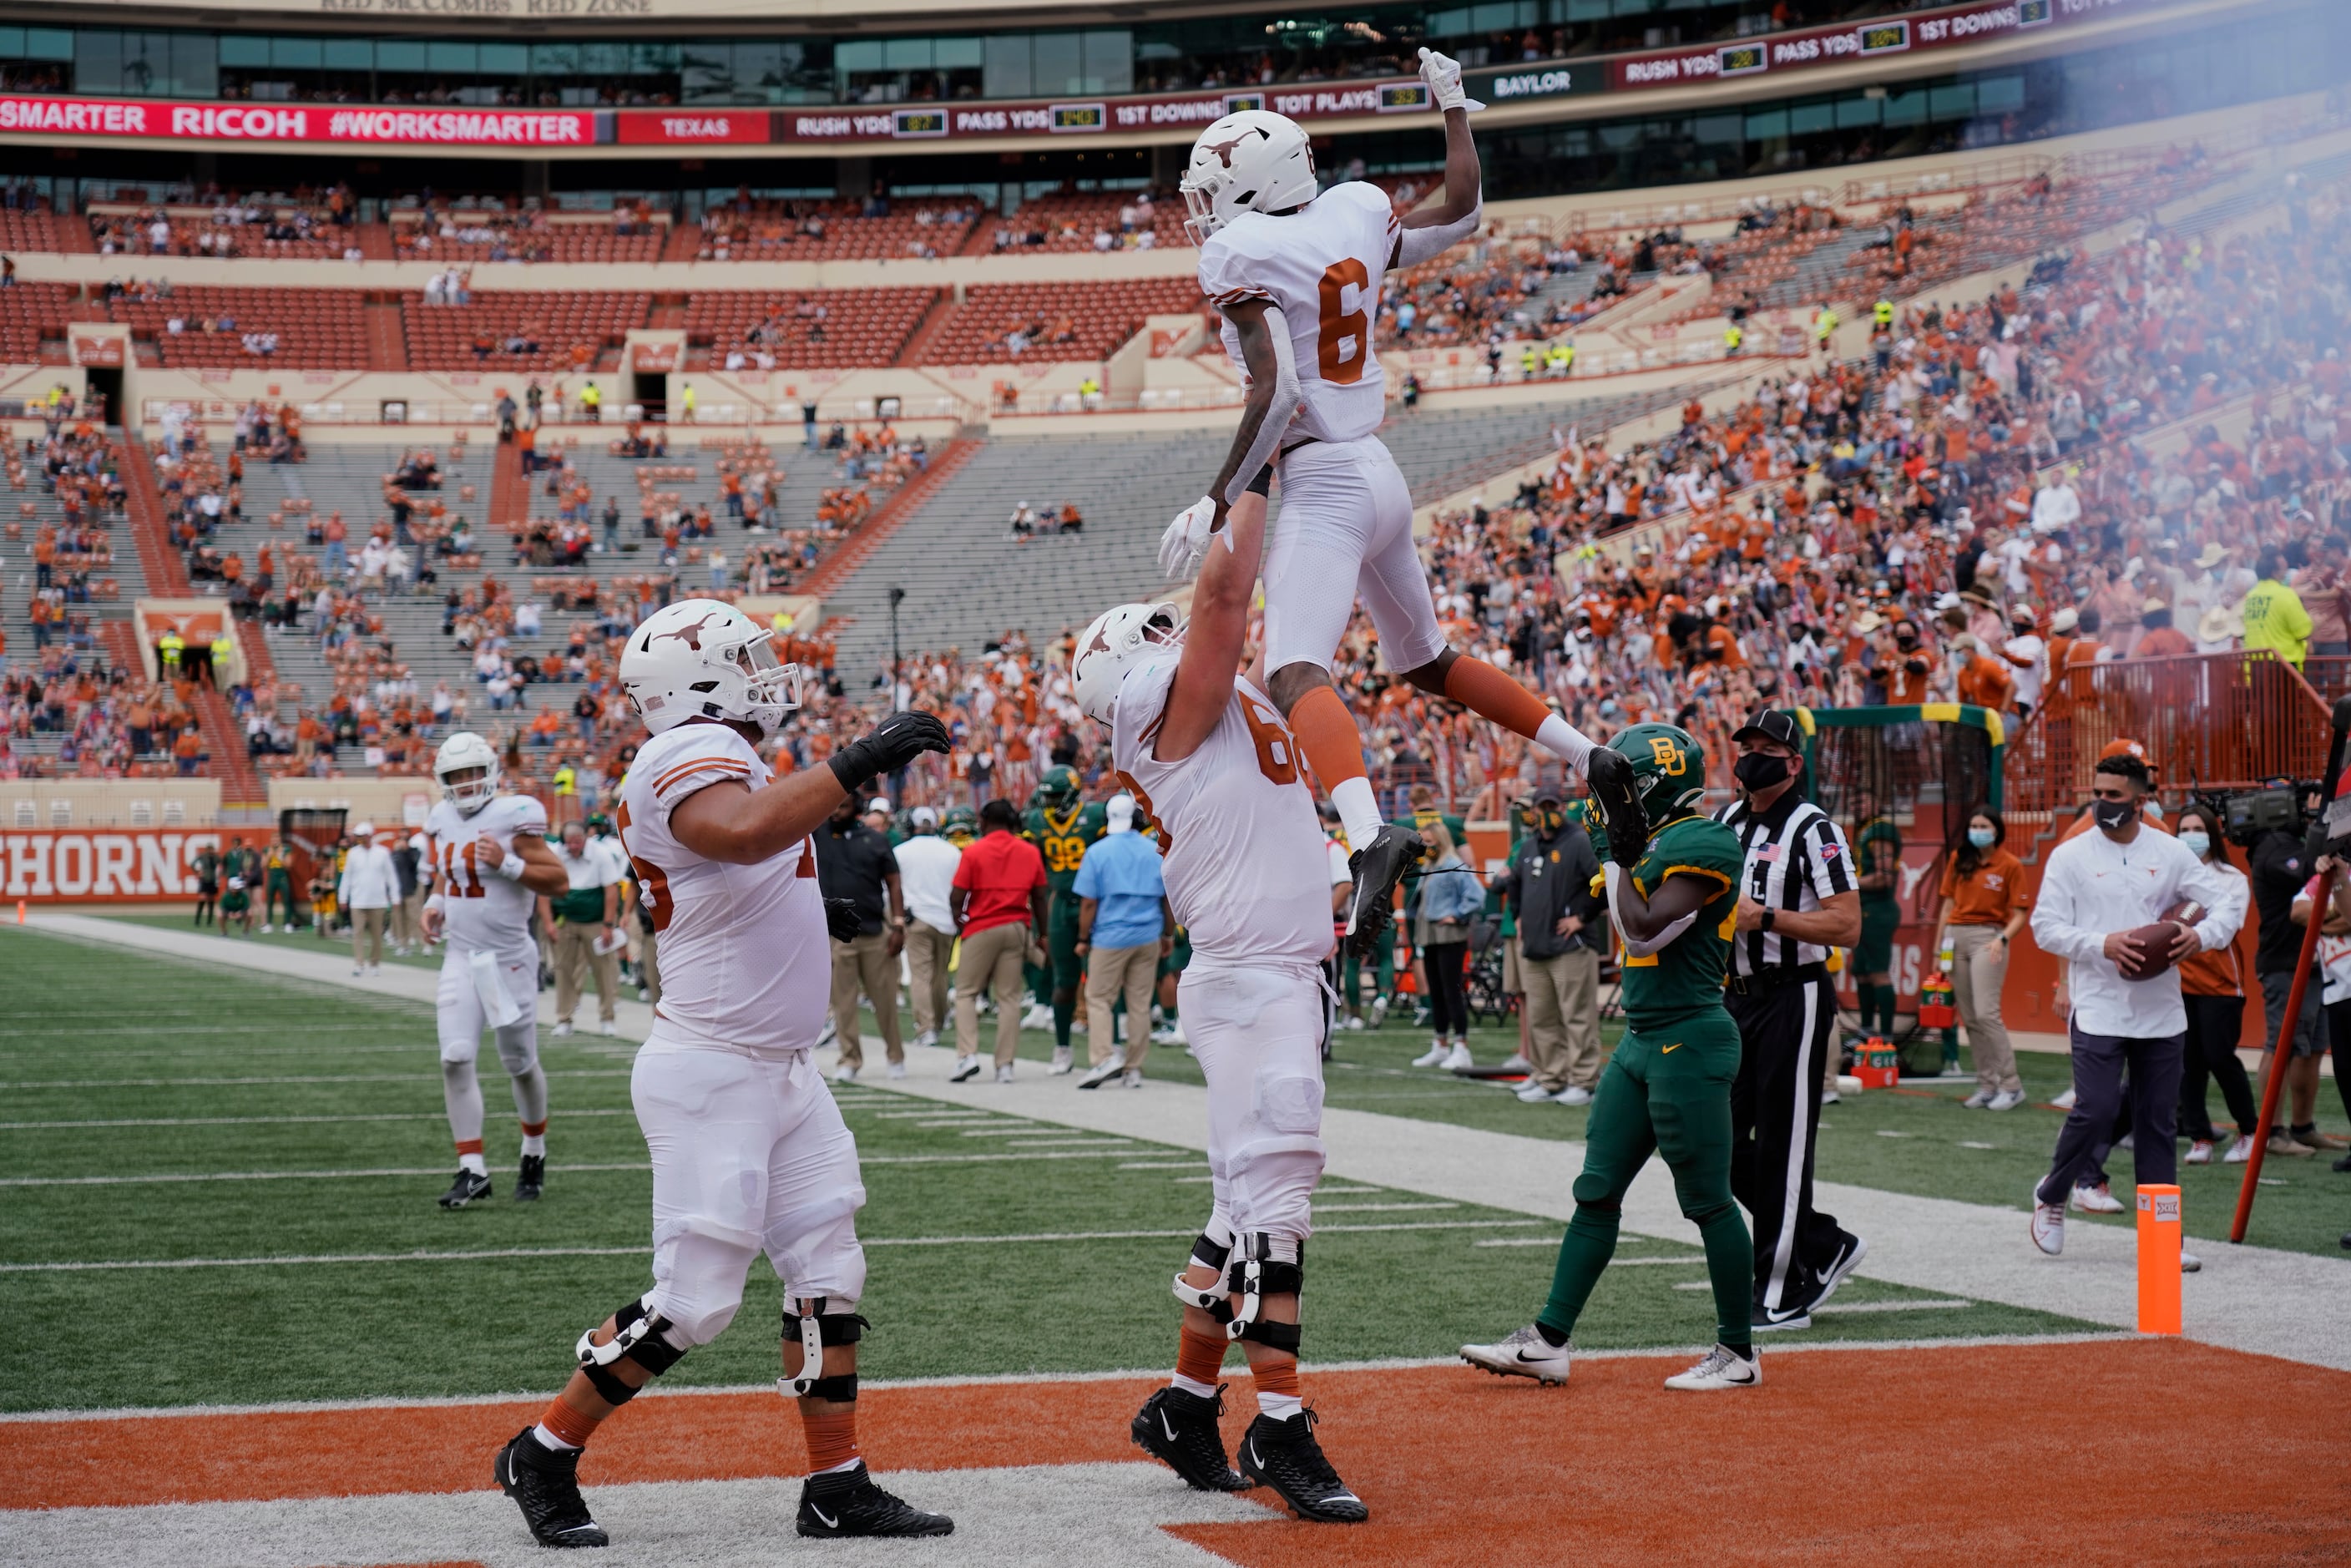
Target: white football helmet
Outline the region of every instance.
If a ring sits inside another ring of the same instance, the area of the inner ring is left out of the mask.
[[[453,733],[437,749],[433,769],[444,799],[466,816],[473,815],[496,797],[500,781],[500,763],[495,747],[483,737],[468,730]],[[479,777],[453,781],[451,775],[479,768]]]
[[[1318,193],[1309,139],[1302,128],[1287,117],[1265,110],[1243,110],[1214,121],[1196,141],[1179,185],[1189,213],[1185,229],[1197,246],[1244,212],[1280,212],[1310,202]]]
[[[1113,607],[1095,619],[1081,637],[1071,667],[1072,688],[1081,711],[1100,723],[1112,723],[1120,685],[1131,672],[1165,657],[1180,656],[1183,624],[1173,601],[1155,603],[1127,603]]]
[[[620,663],[620,684],[648,728],[656,734],[698,717],[748,722],[771,734],[802,701],[799,666],[780,663],[772,645],[772,632],[735,607],[713,599],[690,599],[673,603],[645,619],[629,637]]]

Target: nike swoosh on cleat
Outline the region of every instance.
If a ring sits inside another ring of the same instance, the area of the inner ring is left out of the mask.
[[[827,1528],[838,1529],[838,1521],[834,1519],[827,1516],[811,1502],[809,1506],[811,1513]]]
[[[1173,1429],[1172,1425],[1167,1420],[1163,1410],[1161,1418],[1164,1431],[1168,1441],[1172,1444],[1177,1443],[1177,1436]]]
[[[1252,1463],[1262,1469],[1263,1464],[1261,1456],[1257,1449],[1252,1437],[1249,1440],[1249,1456]]]

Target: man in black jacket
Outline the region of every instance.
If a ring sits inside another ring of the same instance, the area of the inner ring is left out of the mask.
[[[904,942],[905,916],[900,874],[887,838],[858,819],[858,795],[853,791],[835,807],[825,826],[813,835],[820,894],[827,901],[849,900],[857,920],[857,935],[844,941],[836,927],[831,944],[832,962],[831,1001],[839,1049],[835,1082],[854,1082],[862,1065],[860,992],[871,1002],[893,1079],[906,1075],[897,1009],[898,959]]]
[[[1591,889],[1599,868],[1588,835],[1565,811],[1556,788],[1545,788],[1520,810],[1521,831],[1507,872],[1495,886],[1515,911],[1525,1007],[1528,1010],[1530,1076],[1519,1097],[1530,1103],[1548,1099],[1565,1105],[1589,1104],[1604,1061],[1600,1043],[1598,1007],[1599,958],[1608,935],[1604,903]]]

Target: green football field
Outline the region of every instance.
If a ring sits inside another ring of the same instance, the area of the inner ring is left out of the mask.
[[[0,1348],[0,1405],[17,1410],[530,1392],[554,1386],[580,1332],[646,1288],[650,1174],[628,1100],[629,1044],[596,1037],[541,1040],[553,1093],[549,1188],[537,1206],[509,1200],[517,1134],[493,1053],[484,1053],[494,1200],[452,1214],[434,1203],[453,1168],[427,1007],[10,929],[0,932],[5,1140],[0,1140],[0,1265],[20,1319],[45,1326]],[[1207,1166],[1198,1153],[899,1095],[878,1081],[839,1091],[865,1161],[869,1376],[883,1377],[1151,1368],[1171,1354],[1176,1311],[1165,1287],[1207,1209]],[[1320,1194],[1307,1314],[1310,1361],[1438,1357],[1528,1320],[1548,1286],[1553,1222],[1341,1180]],[[1824,1176],[1991,1203],[2017,1199],[2057,1122],[2043,1110],[1989,1119],[1929,1096],[1872,1095],[1829,1112],[1821,1146]],[[1329,1074],[1332,1105],[1550,1137],[1577,1136],[1583,1114],[1403,1065],[1426,1041],[1403,1027],[1343,1035]],[[1629,1238],[1603,1284],[1577,1336],[1589,1348],[1687,1345],[1708,1338],[1710,1313],[1694,1245]],[[1860,1279],[1807,1337],[1873,1339],[2071,1332],[2088,1324],[1994,1303],[1911,1309],[1926,1293]],[[758,1265],[736,1327],[676,1368],[674,1385],[750,1385],[774,1376],[778,1284]],[[2255,1239],[2316,1247],[2296,1232],[2339,1220],[2351,1183],[2317,1162],[2294,1162],[2263,1198]],[[2206,1202],[2191,1181],[2190,1228],[2205,1235],[2222,1218],[2217,1170]],[[1181,1049],[1158,1049],[1153,1074],[1197,1081]],[[1489,1030],[1480,1054],[1498,1059],[1510,1041]]]

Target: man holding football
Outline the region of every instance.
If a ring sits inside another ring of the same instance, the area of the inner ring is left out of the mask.
[[[2175,1125],[2187,1022],[2176,963],[2199,951],[2225,948],[2235,939],[2243,904],[2210,869],[2170,834],[2147,831],[2139,815],[2152,781],[2145,760],[2125,753],[2100,758],[2094,773],[2091,807],[2096,830],[2063,842],[2050,853],[2031,924],[2040,948],[2071,966],[2069,1030],[2076,1099],[2059,1134],[2050,1173],[2034,1187],[2031,1233],[2035,1246],[2050,1256],[2063,1251],[2066,1197],[2116,1122],[2126,1065],[2131,1092],[2135,1179],[2141,1184],[2176,1182]],[[2192,1255],[2183,1254],[2183,1268],[2199,1267]]]

